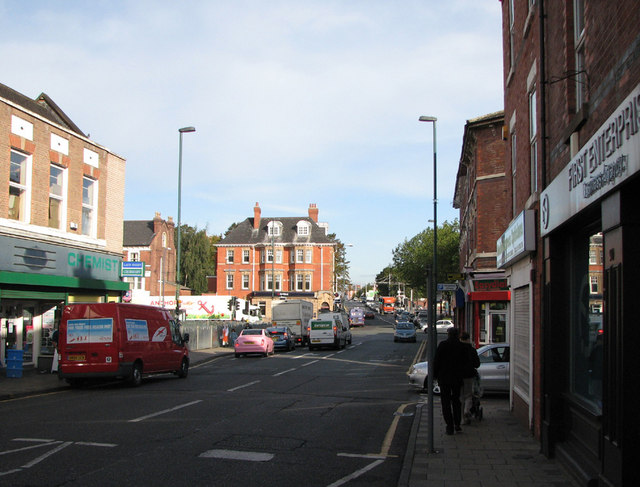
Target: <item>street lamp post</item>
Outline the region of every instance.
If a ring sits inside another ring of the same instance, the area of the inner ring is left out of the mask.
[[[433,262],[430,283],[430,296],[429,301],[431,312],[431,317],[428,336],[427,357],[429,367],[427,371],[428,377],[428,402],[427,406],[428,420],[428,428],[429,432],[427,449],[429,453],[435,453],[434,442],[434,412],[433,405],[434,401],[433,386],[433,367],[436,348],[437,335],[436,326],[436,316],[437,310],[436,306],[437,284],[437,160],[436,137],[436,126],[437,118],[432,116],[419,116],[419,122],[433,122],[433,230]]]
[[[179,156],[178,179],[178,202],[177,225],[177,245],[176,268],[176,316],[177,320],[180,315],[180,306],[179,302],[180,290],[180,269],[181,247],[181,197],[182,175],[182,142],[184,133],[195,132],[195,127],[190,126],[188,127],[179,128]]]

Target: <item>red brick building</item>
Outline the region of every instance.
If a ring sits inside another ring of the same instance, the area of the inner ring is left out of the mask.
[[[502,131],[504,123],[504,112],[498,112],[467,121],[464,132],[461,156],[457,176],[453,207],[460,209],[460,268],[463,272],[464,280],[460,281],[460,290],[456,304],[456,324],[469,332],[476,346],[492,343],[508,341],[508,325],[507,304],[509,300],[509,293],[504,271],[497,268],[496,249],[497,240],[507,227],[508,217],[507,179],[504,168],[504,143]]]
[[[260,206],[256,203],[253,217],[239,223],[216,245],[218,250],[216,269],[218,295],[228,295],[250,300],[252,304],[260,306],[262,315],[270,319],[272,299],[299,298],[312,301],[316,310],[323,305],[333,308],[334,253],[336,243],[327,236],[328,225],[318,222],[318,207],[314,204],[310,204],[307,217],[262,217]]]
[[[637,273],[640,268],[640,214],[637,210],[640,191],[640,10],[637,0],[610,2],[585,1],[502,0],[506,151],[505,172],[512,176],[508,190],[511,222],[498,243],[498,267],[505,269],[511,289],[510,318],[512,405],[515,414],[532,429],[546,455],[557,457],[581,485],[637,485],[636,463],[640,453],[640,422],[633,390],[640,367],[638,315],[640,307]],[[599,265],[599,248],[605,260]]]
[[[171,217],[167,220],[162,219],[160,213],[156,213],[153,220],[124,221],[123,240],[124,261],[137,261],[145,263],[145,277],[124,277],[125,281],[130,283],[132,295],[132,301],[136,302],[138,297],[159,296],[175,296],[176,258],[176,250],[174,244],[175,225]]]

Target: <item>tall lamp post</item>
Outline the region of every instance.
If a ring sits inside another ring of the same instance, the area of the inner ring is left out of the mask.
[[[436,348],[437,335],[436,326],[436,314],[437,310],[436,305],[437,283],[437,160],[436,137],[436,126],[437,118],[433,116],[419,116],[419,122],[433,122],[433,223],[434,227],[433,240],[433,262],[430,282],[431,284],[429,302],[431,310],[431,317],[428,337],[427,358],[429,366],[428,372],[428,402],[427,406],[429,435],[427,448],[429,453],[435,453],[434,442],[434,412],[433,405],[434,401],[433,386],[433,366]]]
[[[181,202],[182,170],[182,147],[183,135],[184,133],[195,132],[195,127],[190,126],[188,127],[179,128],[179,156],[178,179],[178,202],[177,225],[177,245],[176,268],[176,318],[179,318],[180,314],[180,304],[179,300],[180,292],[180,269],[181,247]]]

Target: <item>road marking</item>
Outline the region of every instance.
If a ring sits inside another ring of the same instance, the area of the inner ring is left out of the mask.
[[[202,402],[202,400],[197,400],[184,404],[180,405],[164,410],[137,418],[127,421],[130,422],[138,422],[157,416],[171,412],[177,410]]]
[[[312,364],[316,363],[320,360],[314,360],[312,361],[301,365],[301,367],[305,367]]]
[[[260,462],[270,461],[275,456],[270,453],[253,452],[229,450],[214,449],[205,452],[199,455],[200,458],[214,458]]]
[[[329,485],[328,487],[338,487],[345,484],[350,481],[360,476],[379,465],[385,461],[383,459],[379,459],[357,471]]]
[[[399,420],[404,410],[409,404],[402,404],[397,410],[388,431],[384,438],[380,453],[380,455],[387,456],[391,447],[392,441],[396,431]]]
[[[260,380],[257,380],[234,388],[228,389],[227,392],[233,392],[243,388],[248,387],[252,385],[256,384],[260,382]]]
[[[118,446],[115,444],[88,442],[77,442],[69,441],[65,442],[57,440],[32,438],[15,438],[11,441],[31,442],[36,444],[31,446],[4,451],[0,452],[0,455],[4,455],[12,453],[21,452],[37,448],[46,447],[55,447],[31,461],[26,463],[20,467],[9,470],[4,472],[0,472],[0,477],[20,472],[33,466],[39,463],[58,452],[74,444],[85,446],[112,447]]]
[[[73,444],[73,442],[65,442],[60,444],[55,448],[49,451],[37,458],[21,466],[21,468],[29,468],[39,463],[50,456],[67,447]]]
[[[275,377],[286,374],[286,373],[297,370],[296,368],[292,368],[272,375]]]

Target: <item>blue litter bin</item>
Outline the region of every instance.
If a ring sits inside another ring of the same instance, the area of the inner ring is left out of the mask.
[[[6,373],[6,377],[11,378],[18,378],[22,377],[23,367],[23,350],[19,349],[7,349],[6,352],[6,360],[7,366]]]

